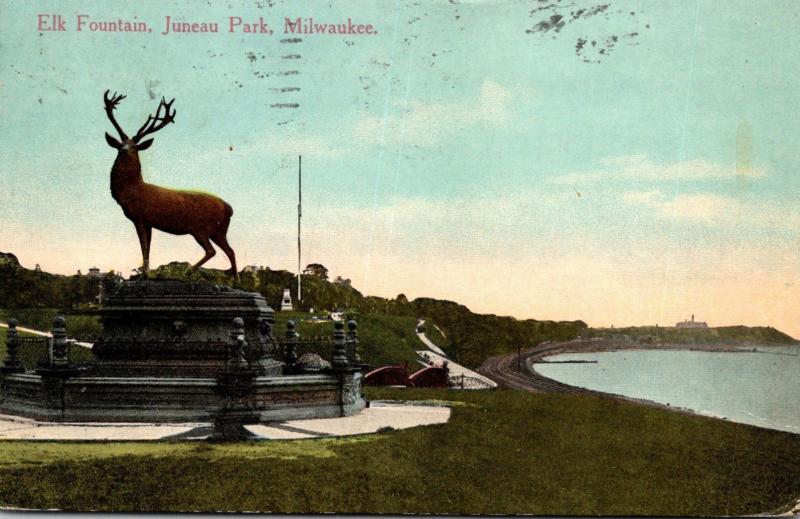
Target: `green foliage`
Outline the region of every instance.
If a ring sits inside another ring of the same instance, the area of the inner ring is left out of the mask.
[[[20,266],[18,258],[14,254],[10,253],[6,253],[0,252],[0,265],[9,265],[14,267],[18,267]]]
[[[563,341],[577,337],[586,330],[586,324],[581,321],[565,322],[526,320],[519,320],[509,317],[474,314],[464,306],[453,302],[426,298],[418,298],[412,302],[419,315],[429,318],[438,325],[447,335],[446,344],[441,347],[452,358],[468,367],[478,367],[487,357],[516,351],[517,347],[526,348],[547,340]]]
[[[328,278],[328,269],[321,264],[317,263],[313,263],[307,265],[303,272],[303,274],[320,278],[320,279],[327,280]]]
[[[17,268],[9,264],[2,264],[0,268],[0,307],[8,308],[69,307],[80,302],[91,300],[96,294],[96,283],[92,284],[88,278],[76,276],[57,276],[46,273]]]
[[[229,444],[153,442],[137,443],[0,442],[0,505],[17,507],[109,511],[268,511],[276,513],[381,513],[587,515],[750,515],[770,511],[800,496],[800,436],[605,399],[570,395],[536,394],[500,390],[480,392],[368,388],[370,398],[456,401],[449,423],[360,437]]]
[[[284,285],[283,288],[291,288],[292,299],[296,309],[308,310],[312,308],[316,311],[329,310],[327,311],[355,309],[362,312],[361,303],[364,297],[358,290],[346,285],[333,283],[319,277],[303,276],[302,281],[302,300],[297,304],[296,277],[292,276],[294,283]]]
[[[766,345],[771,344],[790,344],[796,342],[794,338],[772,327],[758,327],[736,326],[709,328],[692,328],[654,327],[645,326],[641,327],[609,328],[594,328],[589,331],[588,336],[612,339],[638,341],[646,343],[701,344],[719,343],[756,344]]]
[[[120,278],[115,275],[108,276],[101,281],[85,276],[61,276],[22,268],[12,262],[7,261],[0,263],[0,308],[77,308],[79,304],[95,303],[98,292],[98,282],[102,283],[106,292],[113,291]]]
[[[177,279],[185,281],[200,282],[223,285],[227,285],[231,284],[233,280],[230,274],[222,270],[201,268],[196,270],[191,268],[191,265],[187,262],[172,262],[151,270],[145,274],[140,272],[137,276],[132,276],[132,279]]]

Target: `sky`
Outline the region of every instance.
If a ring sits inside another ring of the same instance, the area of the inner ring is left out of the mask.
[[[799,5],[789,1],[471,1],[215,2],[1,2],[0,9],[0,251],[16,253],[23,265],[66,274],[96,266],[128,273],[142,263],[135,231],[109,193],[109,172],[115,156],[102,134],[114,131],[103,112],[102,95],[107,88],[127,95],[117,109],[117,121],[132,134],[156,108],[160,97],[175,98],[176,121],[156,134],[153,146],[140,154],[146,182],[215,193],[235,207],[228,236],[240,264],[296,270],[297,156],[303,156],[303,264],[320,262],[368,295],[449,298],[480,312],[539,319],[582,320],[594,326],[669,325],[693,315],[714,325],[772,325],[800,338],[800,213],[797,208],[800,123],[795,113],[800,66]],[[150,264],[198,260],[203,253],[192,238],[155,232]],[[374,25],[375,35],[284,34],[284,18]],[[91,32],[88,22],[144,21],[153,32]],[[167,15],[175,22],[219,23],[219,33],[163,33]],[[229,17],[268,24],[273,34],[229,32]],[[52,25],[56,14],[62,15],[66,31],[44,31]],[[229,267],[221,251],[207,266]],[[77,31],[77,15],[85,15],[83,30]]]

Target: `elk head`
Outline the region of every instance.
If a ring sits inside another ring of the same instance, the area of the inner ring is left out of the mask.
[[[119,135],[119,140],[105,132],[105,137],[108,144],[119,151],[134,154],[146,149],[152,144],[153,139],[142,140],[145,136],[155,133],[174,121],[176,111],[172,108],[175,98],[168,103],[163,96],[155,115],[149,115],[146,121],[133,138],[129,138],[115,119],[113,112],[120,101],[127,96],[114,94],[109,97],[109,89],[104,94],[104,102],[106,114]],[[161,114],[163,108],[165,114]]]

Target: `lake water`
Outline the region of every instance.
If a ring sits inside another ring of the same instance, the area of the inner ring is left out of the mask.
[[[701,414],[726,418],[733,421],[786,431],[800,433],[800,346],[785,347],[759,347],[757,352],[739,353],[665,350],[603,352],[599,353],[571,353],[548,357],[547,361],[590,360],[598,363],[534,364],[535,370],[545,376],[575,386],[668,404],[689,409]]]

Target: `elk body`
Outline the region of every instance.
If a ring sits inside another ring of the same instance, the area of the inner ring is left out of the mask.
[[[148,135],[155,133],[174,121],[176,112],[172,108],[173,100],[167,103],[163,97],[154,116],[150,115],[133,138],[129,138],[114,118],[113,110],[125,96],[110,95],[108,90],[104,95],[105,112],[119,135],[120,141],[106,133],[106,140],[111,147],[117,149],[117,156],[112,168],[110,185],[112,197],[121,206],[126,217],[133,222],[139,239],[143,260],[143,268],[146,273],[149,269],[149,256],[152,228],[176,235],[192,235],[205,252],[204,257],[191,268],[197,269],[215,255],[214,242],[230,259],[232,276],[237,277],[235,253],[228,243],[226,236],[233,210],[229,204],[214,195],[190,191],[169,189],[144,182],[138,153],[150,147],[154,139],[142,140]]]

